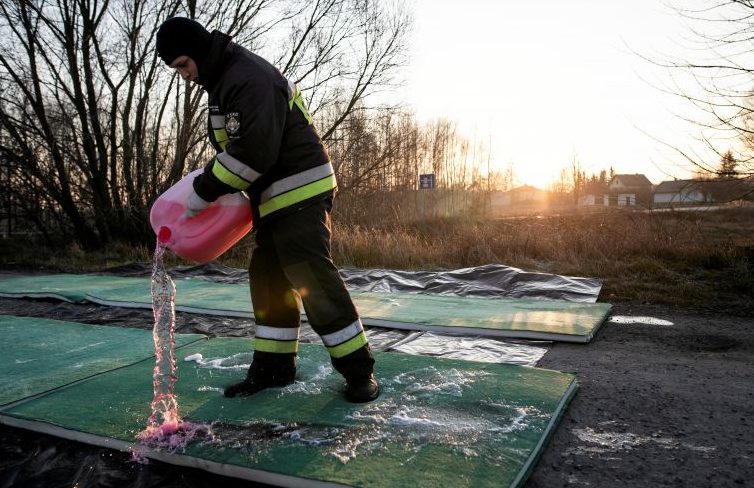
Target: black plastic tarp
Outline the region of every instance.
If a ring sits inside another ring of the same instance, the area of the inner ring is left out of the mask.
[[[538,298],[592,303],[596,302],[602,285],[599,279],[567,276],[545,273],[523,271],[518,268],[497,264],[451,270],[419,271],[376,269],[340,268],[340,273],[349,289],[357,291],[424,293],[478,297]],[[178,278],[187,277],[198,277],[218,282],[235,283],[249,282],[247,271],[211,263],[205,265],[178,267],[171,270],[171,276]],[[151,264],[133,264],[105,270],[110,273],[125,276],[148,276],[151,271]]]

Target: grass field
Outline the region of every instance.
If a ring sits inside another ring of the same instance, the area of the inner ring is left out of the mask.
[[[456,268],[491,263],[502,263],[527,270],[601,278],[604,284],[601,300],[676,304],[700,308],[741,310],[742,314],[754,312],[754,209],[725,209],[705,212],[657,212],[649,213],[614,211],[556,216],[513,218],[488,221],[442,220],[399,226],[351,226],[339,229],[333,249],[340,263],[360,267],[413,268]]]
[[[337,265],[370,268],[408,269],[450,269],[497,263],[534,271],[601,278],[604,283],[600,301],[670,304],[754,315],[754,208],[695,211],[650,212],[610,211],[553,216],[494,219],[435,219],[412,223],[334,224],[333,253]],[[33,248],[24,243],[3,241],[6,266],[67,271],[92,271],[130,262],[151,261],[152,248],[114,245],[97,252],[85,252],[75,246],[64,249]],[[240,244],[219,259],[222,264],[239,268],[247,267],[251,246],[251,236],[247,236]],[[174,257],[171,264],[186,264]]]

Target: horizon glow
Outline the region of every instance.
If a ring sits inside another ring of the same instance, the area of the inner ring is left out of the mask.
[[[707,159],[718,156],[707,153],[694,138],[700,130],[679,117],[694,115],[689,102],[661,91],[658,86],[667,86],[668,76],[639,55],[658,58],[684,55],[679,41],[690,34],[689,27],[659,0],[639,0],[631,2],[589,0],[526,2],[479,0],[413,0],[408,4],[414,13],[415,25],[410,44],[410,63],[405,90],[398,94],[414,110],[419,122],[444,118],[455,121],[470,140],[490,141],[492,170],[501,170],[513,163],[516,185],[528,184],[546,189],[575,158],[587,175],[611,167],[619,174],[643,173],[655,184],[667,179],[692,177],[694,168],[666,143]]]

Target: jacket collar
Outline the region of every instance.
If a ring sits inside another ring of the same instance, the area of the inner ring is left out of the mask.
[[[224,69],[226,55],[226,50],[231,41],[231,37],[215,29],[211,35],[211,42],[209,52],[200,69],[197,82],[206,92],[211,92],[221,76]]]

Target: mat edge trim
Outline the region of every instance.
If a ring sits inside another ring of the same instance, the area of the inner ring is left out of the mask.
[[[510,487],[519,487],[523,485],[530,475],[544,451],[546,443],[548,443],[567,408],[574,396],[579,386],[575,376],[571,382],[567,390],[564,392],[556,409],[553,413],[548,424],[531,454],[520,470],[516,478],[511,482]]]
[[[181,454],[173,454],[162,451],[150,449],[140,445],[121,440],[68,429],[41,421],[33,421],[0,414],[0,424],[10,426],[99,447],[117,450],[123,452],[132,452],[136,451],[148,458],[174,465],[199,469],[223,476],[292,488],[304,486],[308,487],[321,488],[348,487],[347,485],[279,474],[261,470],[216,462]]]
[[[0,292],[0,297],[4,298],[21,299],[25,298],[46,299],[54,299],[59,300],[70,303],[82,303],[78,300],[74,300],[69,298],[64,295],[54,293],[34,292],[24,292],[14,293]]]
[[[479,328],[455,326],[425,325],[406,322],[397,322],[370,318],[362,315],[361,319],[363,324],[369,326],[401,330],[412,330],[430,332],[438,332],[462,335],[474,335],[486,337],[502,337],[579,343],[587,343],[591,341],[594,335],[604,323],[611,310],[607,309],[599,324],[589,333],[583,335],[551,333],[544,332]],[[175,309],[182,312],[199,314],[246,318],[254,319],[253,312],[225,311],[186,306],[176,305]],[[87,294],[87,299],[97,304],[111,306],[119,306],[125,308],[148,308],[148,305],[137,302],[121,302],[113,300],[103,300]]]

